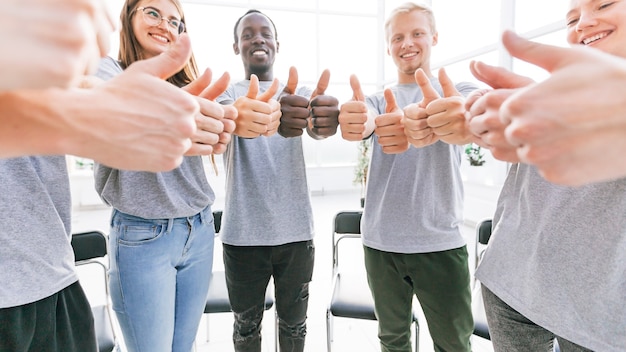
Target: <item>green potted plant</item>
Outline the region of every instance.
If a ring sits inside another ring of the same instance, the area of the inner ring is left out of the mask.
[[[361,189],[361,207],[364,207],[367,178],[371,152],[370,149],[371,143],[370,139],[359,141],[358,148],[358,155],[357,162],[355,168],[355,176],[353,182],[355,184],[360,185]]]
[[[465,146],[465,153],[469,162],[471,166],[481,166],[487,161],[484,159],[484,155],[482,151],[480,146],[474,143],[471,143]]]

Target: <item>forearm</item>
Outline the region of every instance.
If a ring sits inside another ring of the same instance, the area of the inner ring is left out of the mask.
[[[68,153],[68,148],[75,133],[71,124],[63,110],[72,101],[70,91],[52,88],[44,90],[25,90],[0,93],[0,118],[2,122],[0,126],[0,157],[4,158],[31,155],[54,155]]]

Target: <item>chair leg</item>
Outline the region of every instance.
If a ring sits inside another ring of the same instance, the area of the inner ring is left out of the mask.
[[[279,320],[276,309],[275,310],[275,335],[274,333],[275,342],[274,347],[275,345],[275,352],[279,352]]]
[[[206,342],[208,343],[210,339],[209,338],[210,329],[209,326],[209,314],[205,314],[206,326]]]
[[[327,309],[326,316],[327,339],[327,352],[331,352],[332,333],[331,324],[331,313],[329,309]]]
[[[415,324],[415,352],[419,352],[419,325],[417,320],[416,319],[413,323]]]

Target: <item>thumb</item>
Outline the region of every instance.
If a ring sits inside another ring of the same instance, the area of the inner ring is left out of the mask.
[[[274,78],[274,79],[269,89],[268,89],[263,93],[257,97],[256,98],[257,100],[265,102],[269,102],[270,98],[271,100],[278,90],[279,84],[278,78]]]
[[[248,91],[246,97],[252,99],[256,99],[259,89],[259,82],[258,77],[254,74],[253,73],[250,77],[250,83]]]
[[[389,113],[398,110],[399,108],[397,104],[395,96],[393,93],[391,89],[388,88],[384,90],[384,96],[386,103],[386,111],[384,112]]]
[[[429,79],[424,72],[421,68],[415,71],[415,79],[421,90],[423,95],[423,99],[419,104],[420,107],[424,108],[431,102],[440,98],[439,94],[432,86]]]
[[[190,83],[181,88],[194,96],[200,95],[206,88],[211,82],[212,78],[212,74],[211,69],[207,68],[200,77],[197,78]]]
[[[295,94],[297,88],[298,82],[298,74],[297,69],[293,66],[291,66],[289,70],[289,75],[286,86],[285,86],[282,93],[292,95],[290,94]]]
[[[443,67],[439,69],[438,73],[438,77],[440,84],[441,85],[444,97],[461,96],[461,95],[456,88],[454,84],[447,74],[444,68]]]
[[[324,95],[326,90],[328,87],[330,79],[330,71],[326,68],[322,73],[318,82],[317,86],[315,90],[312,94],[311,99],[319,95]]]
[[[188,36],[186,33],[182,33],[179,38],[168,50],[157,56],[144,60],[138,61],[130,65],[127,70],[134,71],[140,71],[162,79],[166,79],[172,76],[181,70],[188,61],[191,55],[191,44]]]
[[[479,61],[472,61],[470,64],[470,71],[477,79],[485,83],[494,89],[511,88],[517,88],[526,86],[534,82],[533,80],[527,77],[516,74],[502,67],[492,66]]]
[[[227,89],[228,85],[230,81],[230,76],[228,72],[225,72],[220,78],[211,85],[203,90],[200,96],[203,98],[210,100],[214,100]]]
[[[353,91],[353,100],[356,101],[364,102],[365,100],[365,96],[363,92],[359,81],[356,75],[351,75],[350,78],[350,85]]]
[[[566,64],[571,60],[575,60],[575,58],[568,49],[534,42],[530,41],[519,36],[510,30],[503,32],[502,41],[505,47],[512,56],[540,67],[551,72]]]

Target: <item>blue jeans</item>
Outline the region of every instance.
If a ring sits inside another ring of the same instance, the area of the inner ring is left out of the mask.
[[[517,352],[536,351],[541,351],[548,352],[553,351],[553,347],[555,339],[558,343],[561,351],[566,352],[592,352],[590,350],[578,345],[555,334],[534,323],[509,306],[486,287],[482,285],[482,294],[492,343],[495,351]]]
[[[185,218],[149,220],[133,216],[114,210],[112,215],[109,245],[110,267],[110,289],[113,307],[120,325],[127,350],[131,352],[191,352],[206,300],[213,261],[214,238],[215,234],[211,210],[208,206],[199,214]]]
[[[279,320],[279,343],[281,352],[298,352],[304,350],[309,292],[309,283],[312,278],[315,251],[313,241],[304,241],[275,246],[234,246],[223,244],[223,250],[226,278],[230,301],[235,318],[233,336],[235,352],[261,352],[261,325],[264,309],[265,294],[271,275],[274,279],[276,307]]]

